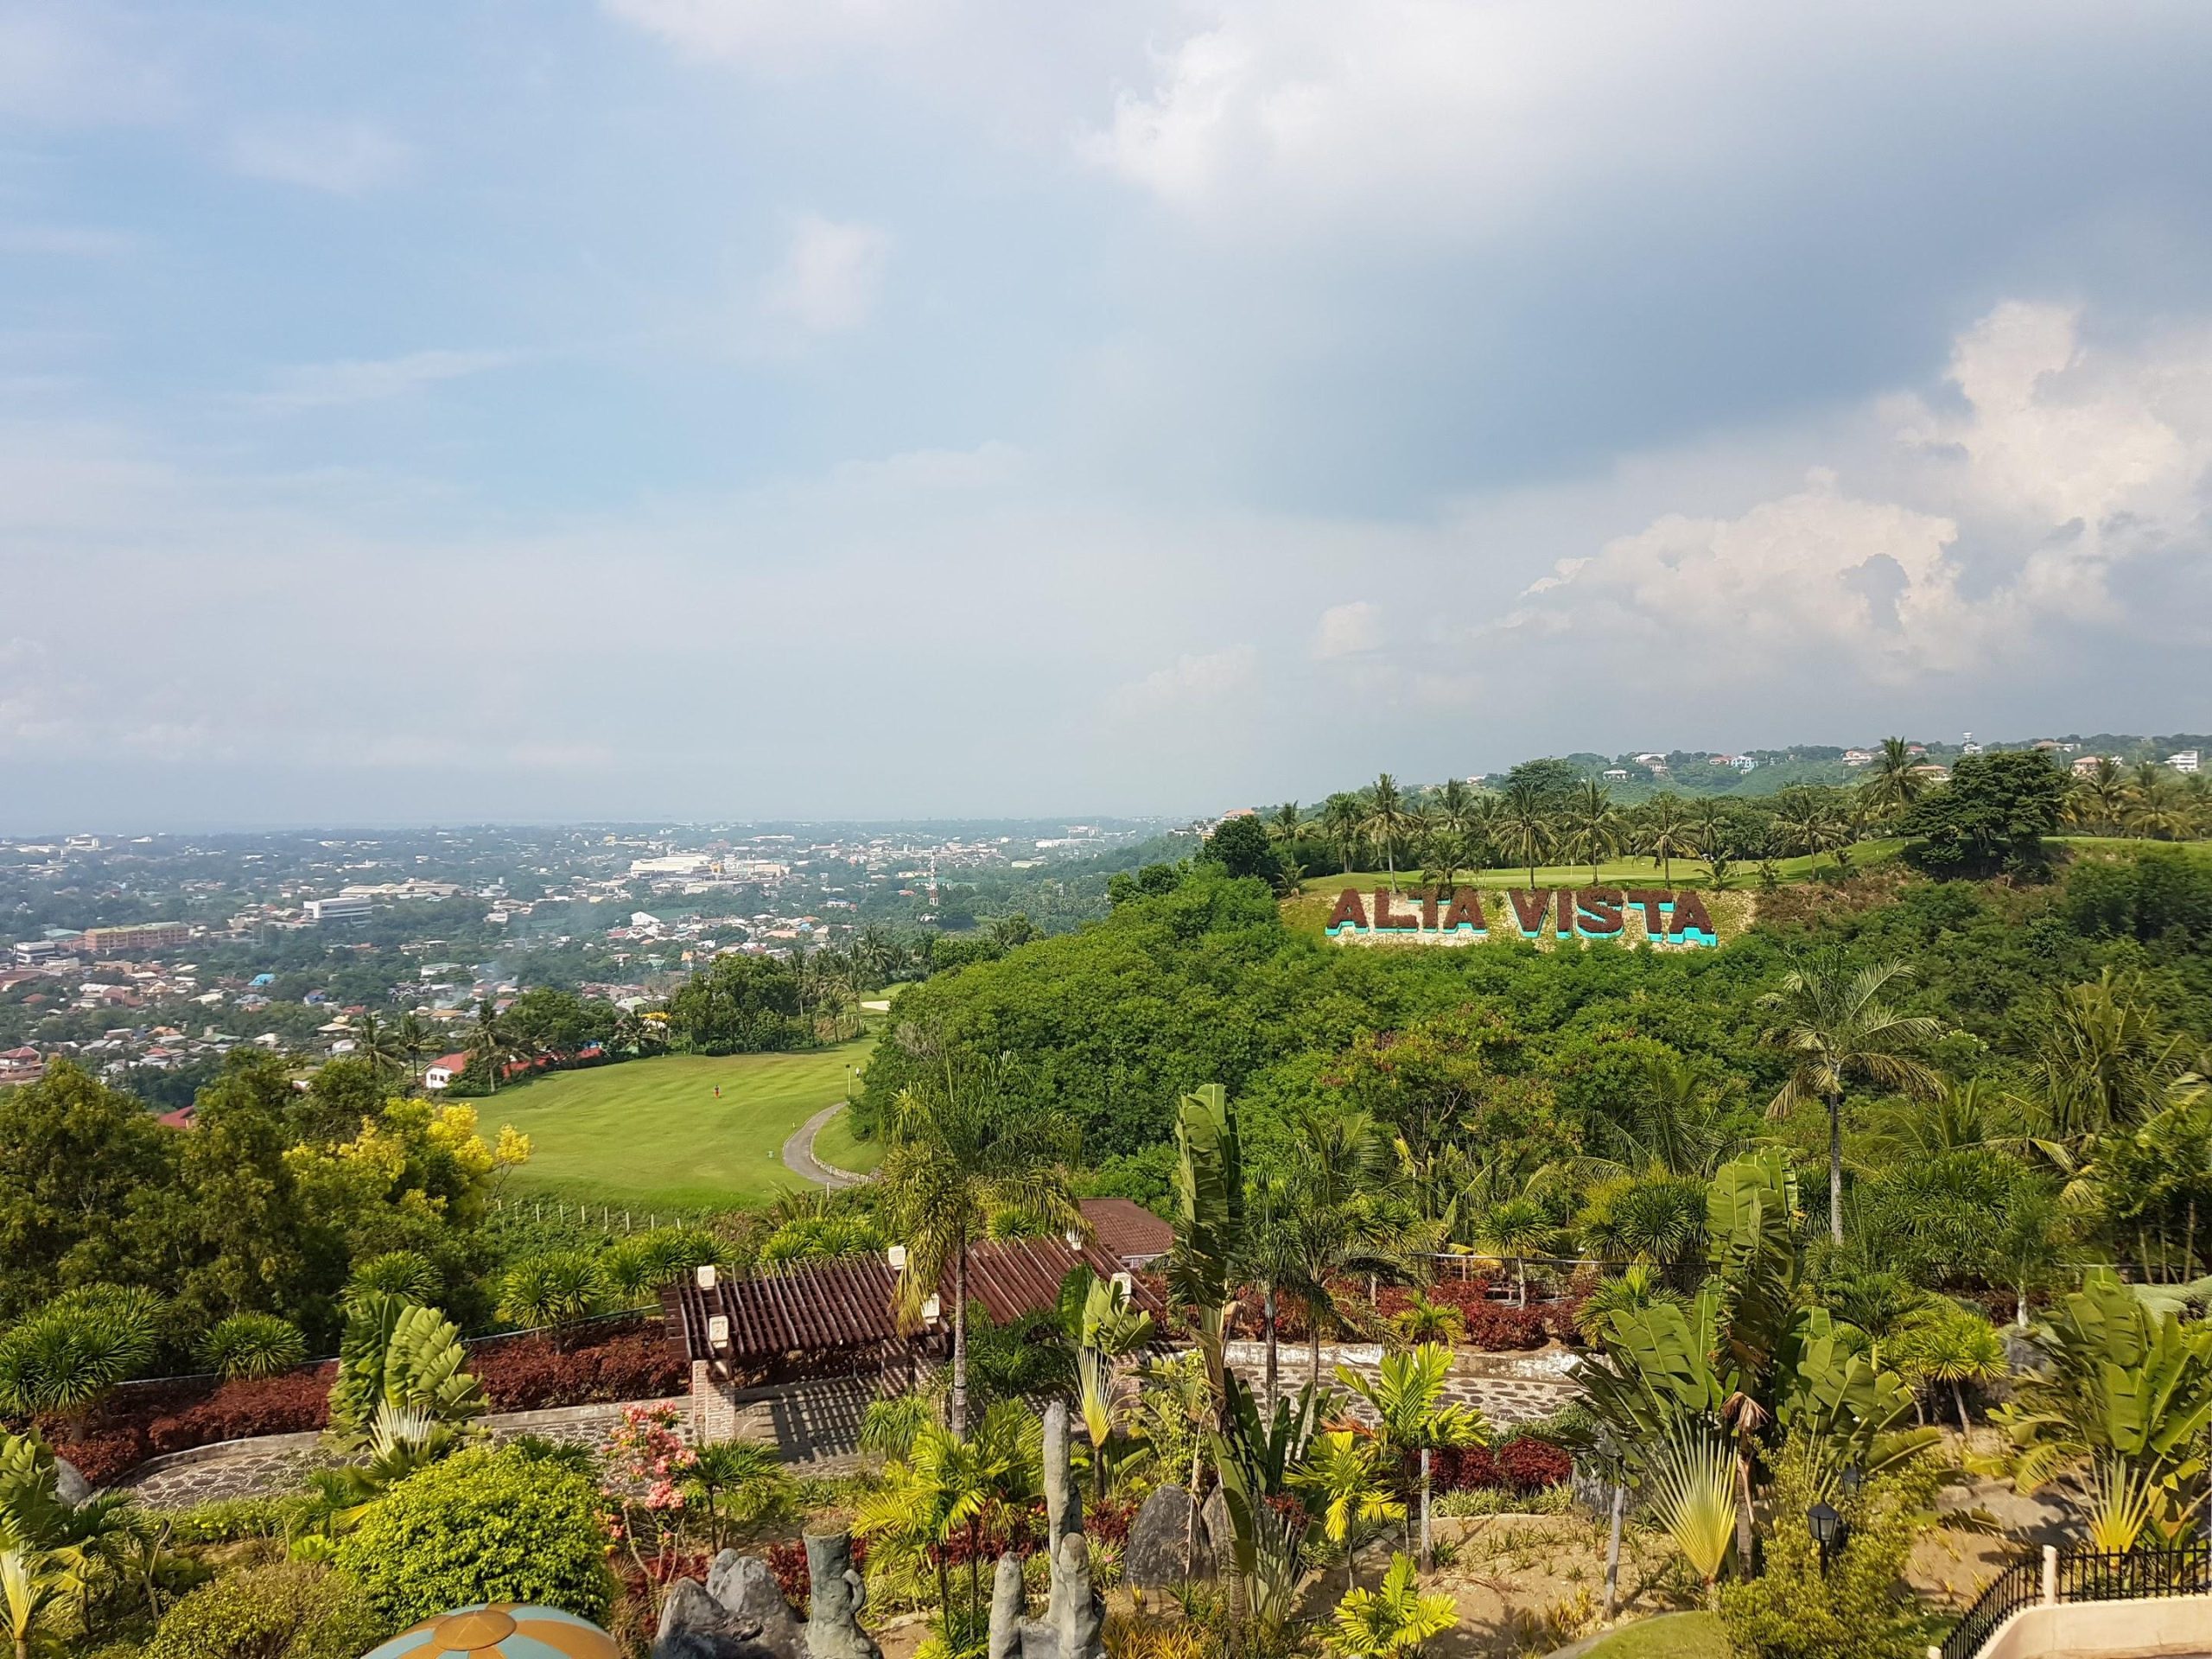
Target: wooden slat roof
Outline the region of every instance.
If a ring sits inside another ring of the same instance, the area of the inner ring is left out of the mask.
[[[719,1314],[729,1320],[729,1345],[720,1357],[741,1362],[900,1342],[916,1334],[899,1331],[896,1310],[899,1276],[880,1253],[863,1258],[796,1265],[780,1272],[721,1279],[709,1291],[686,1278],[663,1292],[671,1340],[695,1362],[717,1357],[708,1343],[708,1321]],[[1072,1249],[1057,1236],[977,1243],[969,1255],[968,1294],[999,1324],[1053,1307],[1062,1282],[1079,1261],[1103,1278],[1123,1270],[1118,1258],[1092,1243]],[[1141,1281],[1132,1292],[1138,1304],[1158,1317],[1162,1311]]]

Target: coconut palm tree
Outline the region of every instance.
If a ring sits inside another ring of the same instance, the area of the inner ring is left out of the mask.
[[[1564,815],[1565,843],[1578,859],[1589,863],[1592,887],[1599,881],[1599,866],[1618,848],[1622,827],[1621,819],[1601,781],[1587,778],[1577,789]]]
[[[1863,798],[1878,819],[1893,820],[1901,817],[1925,790],[1926,776],[1916,770],[1921,760],[1910,753],[1906,741],[1899,737],[1884,738],[1881,748],[1860,788]]]
[[[2085,827],[2094,827],[2109,833],[2117,832],[2129,804],[2127,784],[2121,767],[2112,757],[2099,757],[2090,769],[2074,777],[2068,796],[2065,810],[2069,821]]]
[[[1662,884],[1671,886],[1671,858],[1689,855],[1697,851],[1695,830],[1681,797],[1670,791],[1659,792],[1647,804],[1636,825],[1637,850],[1662,868]]]
[[[1381,773],[1368,792],[1361,830],[1369,842],[1382,852],[1392,891],[1395,891],[1395,851],[1401,838],[1408,834],[1414,820],[1402,791],[1389,773]]]
[[[489,1077],[492,1091],[496,1094],[505,1067],[515,1058],[518,1051],[504,1017],[491,1001],[487,999],[478,1001],[467,1053],[484,1066]]]
[[[1267,825],[1269,839],[1279,845],[1287,847],[1295,838],[1301,826],[1300,807],[1298,802],[1292,800],[1281,804],[1275,810]]]
[[[963,1073],[948,1060],[941,1076],[925,1076],[900,1092],[893,1103],[878,1183],[907,1256],[901,1289],[910,1312],[950,1290],[953,1354],[949,1425],[955,1437],[966,1433],[968,1398],[968,1257],[972,1245],[987,1236],[993,1214],[1009,1210],[1059,1228],[1086,1226],[1070,1191],[1070,1169],[1077,1153],[1077,1135],[1071,1121],[1056,1109],[1022,1097],[1009,1063],[1004,1059]]]
[[[372,1012],[365,1011],[354,1020],[351,1033],[354,1045],[353,1054],[368,1063],[379,1083],[404,1074],[408,1068],[408,1054],[396,1027],[378,1020]]]
[[[1323,836],[1337,852],[1346,873],[1358,868],[1359,852],[1363,843],[1363,809],[1357,795],[1340,791],[1329,797],[1320,813],[1319,823]]]
[[[1760,1041],[1789,1055],[1792,1071],[1768,1108],[1770,1117],[1783,1118],[1800,1103],[1816,1100],[1826,1107],[1829,1119],[1829,1188],[1831,1237],[1839,1247],[1843,1243],[1840,1111],[1844,1093],[1853,1078],[1866,1080],[1895,1092],[1931,1098],[1941,1091],[1942,1077],[1911,1053],[1943,1033],[1942,1022],[1932,1017],[1899,1014],[1886,999],[1892,988],[1914,975],[1910,964],[1894,961],[1851,972],[1840,957],[1831,955],[1804,959],[1785,975],[1778,988],[1759,997],[1758,1006],[1776,1015],[1776,1022],[1763,1032]]]
[[[1491,814],[1491,832],[1500,850],[1510,856],[1514,863],[1527,868],[1530,891],[1536,886],[1536,868],[1551,851],[1556,836],[1548,802],[1535,781],[1523,779],[1511,782]]]
[[[1515,1261],[1517,1282],[1517,1304],[1525,1308],[1528,1298],[1527,1255],[1541,1250],[1559,1230],[1540,1205],[1527,1197],[1516,1197],[1491,1206],[1481,1217],[1477,1236],[1485,1249]]]
[[[1417,1224],[1388,1192],[1395,1172],[1391,1141],[1368,1114],[1335,1111],[1308,1104],[1293,1109],[1288,1193],[1291,1209],[1280,1220],[1284,1234],[1278,1243],[1284,1288],[1294,1288],[1304,1305],[1308,1329],[1309,1377],[1319,1380],[1322,1336],[1351,1323],[1333,1287],[1339,1280],[1356,1274],[1399,1283],[1415,1275],[1408,1246]]]
[[[1442,1344],[1423,1343],[1410,1351],[1385,1356],[1371,1382],[1345,1365],[1336,1368],[1339,1382],[1367,1402],[1378,1419],[1376,1433],[1388,1451],[1402,1461],[1409,1455],[1417,1455],[1420,1487],[1420,1557],[1425,1566],[1431,1559],[1431,1452],[1489,1443],[1489,1427],[1478,1409],[1443,1400],[1443,1390],[1452,1370],[1452,1351]]]
[[[408,1088],[410,1092],[420,1086],[423,1061],[438,1051],[438,1039],[429,1023],[421,1014],[410,1009],[392,1024],[392,1035],[408,1073]]]

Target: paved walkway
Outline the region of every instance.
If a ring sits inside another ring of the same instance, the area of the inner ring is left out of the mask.
[[[846,1103],[839,1101],[815,1114],[788,1138],[782,1149],[782,1160],[792,1173],[811,1184],[837,1190],[863,1184],[870,1178],[865,1175],[831,1166],[817,1158],[813,1148],[817,1135],[838,1112],[846,1109]]]

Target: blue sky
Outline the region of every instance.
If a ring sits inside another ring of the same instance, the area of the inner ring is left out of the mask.
[[[625,0],[358,5],[0,3],[0,828],[574,817],[1179,811],[1319,793],[1381,769],[1427,779],[1549,751],[2209,726],[2207,480],[2212,474],[2212,14],[2200,5],[1436,3],[1432,0]]]

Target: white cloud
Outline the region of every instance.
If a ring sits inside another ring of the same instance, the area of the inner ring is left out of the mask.
[[[39,3],[37,0],[19,0],[0,10],[0,114],[62,127],[137,124],[163,119],[175,113],[180,100],[168,72],[144,54],[152,30],[145,16],[124,14],[102,0],[66,0],[66,3]]]
[[[1320,615],[1310,651],[1316,660],[1326,661],[1376,652],[1382,644],[1381,608],[1371,601],[1359,601],[1332,606]]]
[[[428,386],[502,367],[516,360],[512,353],[481,351],[426,350],[388,359],[349,360],[289,366],[272,375],[268,389],[251,400],[259,406],[283,410],[351,405],[403,397]]]
[[[1243,643],[1208,653],[1180,655],[1176,661],[1116,690],[1107,700],[1109,715],[1122,721],[1151,721],[1171,716],[1179,718],[1217,712],[1251,689],[1256,679],[1258,654],[1254,646]]]
[[[143,245],[141,238],[130,232],[103,227],[49,224],[22,224],[0,225],[0,252],[25,255],[96,258],[118,256],[135,251]]]
[[[951,9],[946,0],[601,0],[607,14],[653,33],[686,54],[705,60],[738,61],[787,56],[855,44],[894,45],[930,28]]]
[[[247,176],[344,195],[359,194],[397,181],[405,175],[412,159],[411,149],[373,123],[359,120],[329,121],[308,120],[244,128],[232,135],[226,156],[233,169]]]
[[[809,213],[794,224],[782,264],[768,281],[761,300],[766,315],[811,335],[849,332],[864,325],[874,314],[880,298],[892,238],[881,228],[861,223],[835,221]]]
[[[2119,613],[2108,578],[2128,561],[2207,563],[2202,495],[2212,472],[2212,335],[2193,329],[2095,350],[2082,344],[2079,314],[2068,307],[2008,301],[1957,338],[1948,375],[1965,403],[1961,413],[1938,412],[1916,396],[1893,396],[1864,411],[1857,442],[1861,486],[1850,489],[1827,467],[1815,468],[1805,486],[1728,516],[1669,513],[1586,556],[1568,556],[1489,637],[1564,637],[1589,646],[1631,643],[1655,668],[1677,677],[1748,679],[1841,663],[1844,673],[1891,684],[2035,658],[2054,626],[2092,620],[2146,625]],[[1963,549],[1979,548],[1979,582],[1971,582]]]

